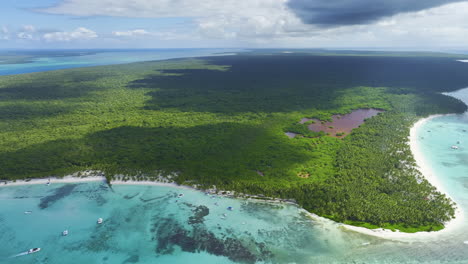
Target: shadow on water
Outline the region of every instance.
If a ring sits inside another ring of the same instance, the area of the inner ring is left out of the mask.
[[[72,193],[79,184],[69,184],[62,186],[63,187],[55,188],[52,192],[52,194],[46,196],[40,199],[39,208],[41,209],[45,209],[49,207],[52,204],[60,200],[65,198]]]
[[[227,71],[216,71],[201,69],[166,70],[161,74],[150,75],[145,78],[131,82],[127,87],[135,89],[140,88],[155,89],[148,94],[152,97],[146,104],[146,109],[175,109],[188,112],[193,111],[223,113],[254,112],[271,112],[294,111],[314,107],[318,109],[327,109],[331,107],[338,91],[357,86],[408,88],[408,90],[394,92],[439,92],[458,89],[468,84],[468,66],[447,58],[382,57],[322,56],[253,56],[241,56],[219,57],[205,59],[210,65],[226,65],[230,67]]]

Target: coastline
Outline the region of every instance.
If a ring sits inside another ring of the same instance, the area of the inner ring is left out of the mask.
[[[444,229],[430,232],[424,231],[413,233],[407,233],[380,228],[376,229],[370,229],[342,224],[341,225],[344,229],[361,233],[385,239],[396,240],[402,240],[406,241],[411,240],[423,240],[434,239],[439,236],[452,233],[459,229],[460,225],[462,225],[464,220],[464,214],[461,208],[457,206],[455,212],[455,218],[454,218],[444,224]],[[420,148],[419,139],[417,133],[421,128],[423,124],[435,118],[449,115],[432,115],[428,117],[421,119],[414,123],[410,130],[409,143],[414,159],[416,160],[417,168],[427,181],[439,191],[444,194],[453,201],[456,202],[446,191],[439,179],[435,174],[423,154]]]
[[[410,242],[411,241],[426,241],[432,239],[438,239],[440,235],[444,235],[456,232],[463,223],[464,218],[464,214],[461,208],[457,207],[455,213],[455,218],[446,223],[444,229],[430,232],[424,231],[413,233],[408,233],[381,228],[371,229],[349,225],[337,222],[331,220],[317,215],[299,207],[305,213],[313,220],[326,225],[331,225],[346,231],[357,232],[362,234],[389,240],[394,240]],[[455,201],[445,190],[437,177],[433,172],[420,149],[419,140],[417,133],[425,122],[435,118],[448,115],[433,115],[426,118],[421,119],[414,123],[410,130],[409,143],[412,152],[418,169],[426,180],[440,192],[444,194],[455,202]],[[192,186],[184,185],[179,185],[173,182],[167,182],[164,180],[154,181],[144,180],[146,181],[124,180],[121,179],[117,180],[113,180],[110,185],[128,185],[169,187],[173,188],[206,192],[232,198],[247,199],[261,202],[274,203],[282,202],[295,205],[293,201],[263,197],[261,199],[251,195],[241,194],[237,197],[233,192],[213,189],[204,190]],[[106,178],[98,171],[87,171],[68,175],[61,178],[52,177],[27,180],[8,181],[0,183],[0,187],[7,187],[27,185],[47,184],[50,180],[51,184],[77,183],[96,182],[107,182]]]
[[[106,181],[106,178],[103,176],[91,176],[79,177],[75,175],[67,175],[61,178],[54,177],[44,178],[40,178],[28,180],[21,180],[1,182],[0,184],[0,188],[3,187],[24,186],[25,185],[39,185],[41,184],[46,185],[49,181],[50,179],[50,184],[76,183]]]

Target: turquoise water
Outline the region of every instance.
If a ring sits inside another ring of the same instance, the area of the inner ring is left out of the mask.
[[[6,75],[37,72],[83,67],[118,64],[156,60],[162,60],[178,58],[196,57],[214,55],[224,53],[234,52],[237,50],[229,49],[151,49],[149,50],[110,50],[106,51],[100,50],[87,50],[82,53],[86,55],[76,56],[67,56],[72,53],[63,52],[64,56],[48,56],[47,53],[43,53],[37,52],[36,57],[31,62],[14,64],[0,64],[0,75]],[[60,55],[58,51],[53,51],[56,55]]]
[[[300,210],[293,205],[264,203],[207,195],[199,191],[153,186],[115,186],[111,189],[105,183],[95,183],[22,186],[0,188],[0,255],[2,263],[185,263],[271,263],[313,263],[326,261],[346,253],[343,249],[363,249],[362,243],[370,241],[358,234],[343,232],[335,227],[327,227],[312,220]],[[34,247],[41,247],[41,251],[35,254],[15,256]],[[69,235],[65,237],[60,235],[64,229],[69,229]],[[95,222],[101,216],[105,221],[100,225]],[[233,207],[232,211],[228,210],[229,205]],[[32,210],[31,214],[23,213]],[[178,197],[182,192],[184,197]]]

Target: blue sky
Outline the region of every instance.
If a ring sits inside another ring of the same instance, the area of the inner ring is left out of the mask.
[[[456,0],[339,0],[331,1],[311,0],[109,0],[1,0],[0,5],[0,48],[176,48],[199,47],[246,47],[263,48],[280,47],[303,48],[376,48],[409,49],[458,49],[468,45],[468,1]]]

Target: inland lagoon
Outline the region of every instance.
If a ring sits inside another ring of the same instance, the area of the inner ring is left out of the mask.
[[[316,119],[311,119],[305,118],[300,121],[301,124],[308,124],[308,129],[315,132],[319,132],[323,131],[331,136],[341,137],[345,136],[350,133],[353,129],[357,128],[364,123],[366,119],[370,118],[385,111],[375,109],[357,109],[348,114],[340,115],[332,115],[332,121],[327,122]]]

